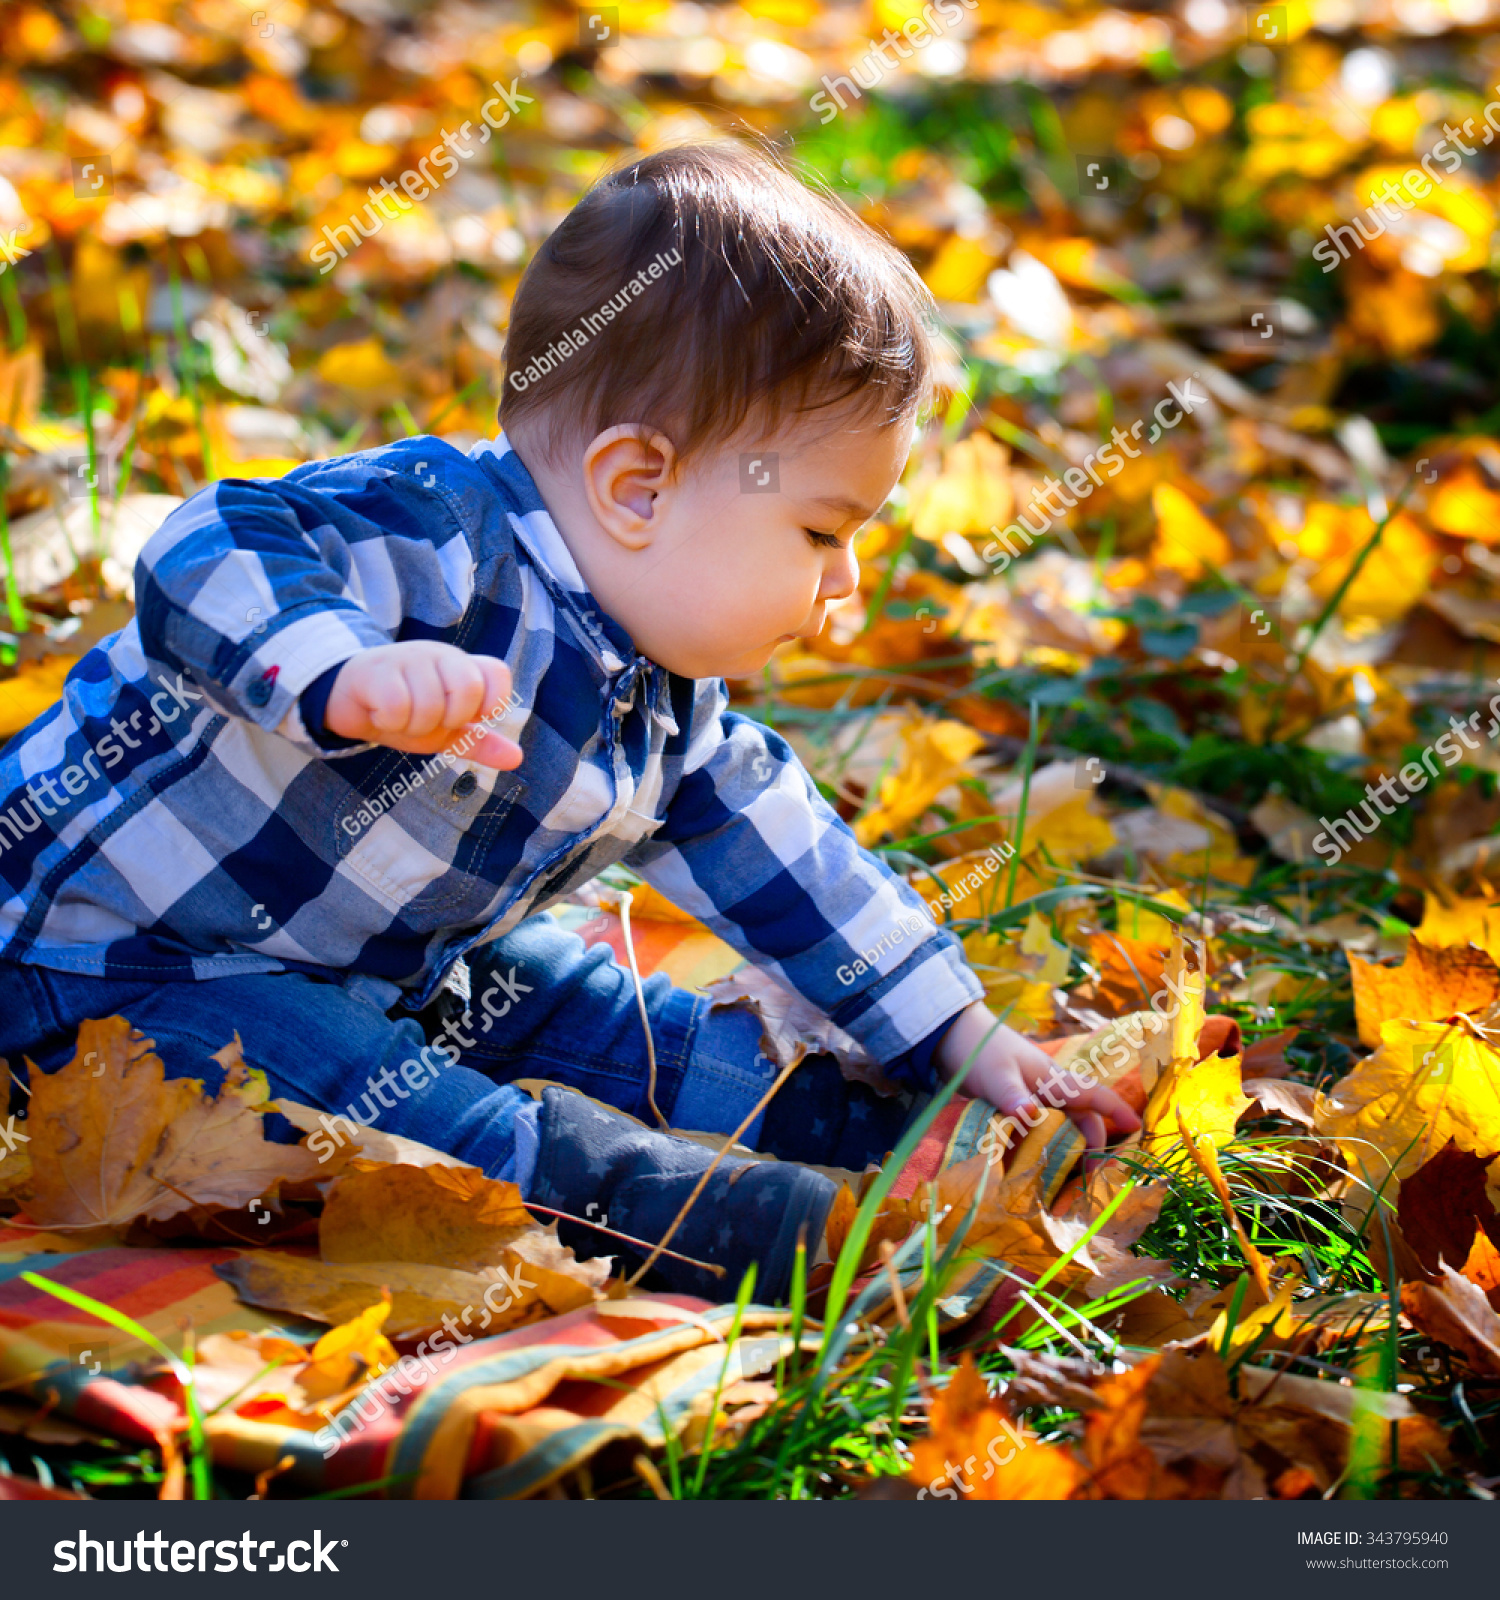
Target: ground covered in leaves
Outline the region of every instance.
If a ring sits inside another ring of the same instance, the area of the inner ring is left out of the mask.
[[[1492,1497],[1500,1467],[1500,917],[1495,691],[1500,637],[1500,403],[1495,358],[1497,165],[1483,111],[1500,69],[1492,0],[1296,0],[1257,16],[1214,0],[1147,12],[978,1],[837,109],[818,89],[922,10],[909,0],[620,5],[611,42],[568,6],[59,2],[0,11],[0,529],[7,610],[0,734],[44,710],[80,651],[128,619],[133,552],[172,502],[214,477],[278,474],[299,461],[422,431],[464,444],[491,432],[508,302],[523,264],[604,163],[687,135],[745,126],[779,139],[913,256],[950,327],[949,395],[891,504],[861,539],[862,591],[812,644],[787,649],[741,699],[795,743],[827,795],[959,933],[995,1007],[1070,1063],[1090,1059],[1144,1110],[1144,1132],[1085,1167],[1059,1109],[996,1162],[977,1154],[901,1200],[885,1178],[853,1175],[831,1239],[837,1266],[806,1278],[772,1363],[718,1385],[695,1418],[609,1475],[571,1474],[557,1493],[925,1498]],[[315,1173],[304,1149],[264,1143],[265,1092],[225,1040],[226,1087],[211,1101],[104,1020],[90,1057],[9,1096],[29,1143],[6,1143],[0,1203],[60,1253],[99,1240],[249,1243],[229,1274],[245,1302],[329,1330],[313,1343],[251,1333],[160,1351],[153,1383],[191,1398],[183,1429],[130,1453],[16,1400],[0,1408],[6,1492],[276,1493],[211,1465],[225,1414],[317,1430],[447,1316],[487,1307],[486,1334],[618,1300],[624,1285],[572,1257],[497,1184],[392,1144]],[[369,196],[477,113],[497,80],[512,90],[505,119],[434,192],[332,263],[314,254]],[[983,1327],[961,1317],[965,1287],[991,1268],[1009,1286]],[[639,937],[675,913],[641,896]]]

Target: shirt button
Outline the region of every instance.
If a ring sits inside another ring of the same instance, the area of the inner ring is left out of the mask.
[[[249,704],[258,708],[266,706],[271,699],[274,691],[274,683],[263,677],[252,681],[245,691],[245,697]]]
[[[477,787],[477,778],[473,772],[465,772],[456,779],[452,787],[452,794],[459,799],[466,798],[474,792]]]

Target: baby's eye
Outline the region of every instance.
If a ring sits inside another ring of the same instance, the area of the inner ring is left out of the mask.
[[[841,548],[841,542],[836,534],[826,533],[804,527],[804,531],[814,545],[824,548]]]

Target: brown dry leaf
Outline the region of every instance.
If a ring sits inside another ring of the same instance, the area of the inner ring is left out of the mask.
[[[1087,1230],[1085,1222],[1055,1217],[1044,1208],[1046,1171],[1043,1149],[1032,1146],[1032,1158],[1027,1160],[1030,1138],[1015,1153],[1012,1167],[1003,1172],[982,1153],[942,1171],[937,1180],[938,1209],[949,1208],[938,1226],[939,1241],[945,1243],[964,1225],[977,1202],[974,1219],[964,1236],[961,1254],[1002,1260],[1018,1273],[1033,1280],[1057,1261]],[[1100,1265],[1084,1247],[1053,1281],[1055,1293],[1083,1283]]]
[[[16,1129],[14,1117],[10,1115],[11,1075],[8,1062],[0,1057],[0,1123],[4,1123],[12,1133],[13,1143],[9,1140],[0,1149],[0,1202],[30,1187],[32,1172],[29,1137],[24,1129]]]
[[[82,1023],[74,1059],[51,1075],[33,1070],[29,1124],[34,1171],[27,1207],[33,1221],[48,1227],[120,1227],[138,1217],[159,1221],[200,1205],[237,1209],[271,1192],[282,1180],[301,1180],[319,1174],[317,1159],[306,1149],[265,1141],[262,1121],[268,1093],[264,1075],[245,1068],[236,1041],[214,1058],[229,1068],[216,1098],[205,1099],[201,1079],[166,1079],[162,1062],[121,1016]]]
[[[458,1167],[469,1165],[464,1159],[401,1136],[388,1133],[371,1126],[360,1128],[358,1142],[349,1138],[320,1168],[319,1179],[325,1182],[341,1174],[352,1160],[419,1166],[440,1165]],[[280,1098],[270,1104],[296,1127],[310,1135],[324,1130],[324,1120],[329,1114],[285,1098]]]
[[[920,1201],[899,1199],[888,1196],[877,1210],[859,1266],[861,1272],[868,1270],[879,1261],[881,1242],[899,1243],[908,1236],[925,1214]],[[825,1228],[825,1238],[830,1259],[838,1261],[858,1211],[859,1203],[847,1183],[841,1186],[833,1201]]]
[[[1314,1125],[1314,1092],[1311,1087],[1298,1081],[1275,1078],[1250,1078],[1243,1081],[1242,1088],[1253,1103],[1258,1103],[1264,1113],[1274,1113],[1308,1128]]]
[[[382,1166],[356,1161],[353,1171],[337,1180],[329,1192],[319,1229],[321,1255],[330,1266],[373,1263],[434,1266],[450,1272],[482,1273],[499,1268],[511,1286],[507,1325],[523,1319],[533,1304],[558,1313],[593,1302],[609,1275],[607,1256],[583,1264],[556,1237],[555,1226],[543,1228],[523,1206],[517,1186],[487,1178],[476,1168]],[[493,1296],[483,1317],[486,1328],[495,1309]]]
[[[1397,1223],[1404,1238],[1429,1274],[1436,1274],[1442,1261],[1453,1267],[1467,1261],[1475,1249],[1476,1233],[1500,1244],[1500,1219],[1486,1192],[1486,1160],[1449,1143],[1401,1183],[1397,1197]]]
[[[247,1303],[336,1325],[351,1319],[389,1288],[393,1303],[386,1332],[393,1339],[410,1340],[440,1329],[446,1316],[470,1331],[467,1337],[487,1336],[549,1314],[558,1314],[597,1297],[608,1277],[608,1259],[573,1264],[574,1275],[546,1272],[514,1252],[503,1268],[469,1273],[431,1265],[391,1262],[329,1264],[281,1251],[248,1251],[215,1269]],[[561,1291],[553,1305],[541,1293],[541,1284]]]
[[[1466,1363],[1482,1374],[1500,1377],[1500,1317],[1490,1305],[1483,1289],[1444,1263],[1440,1269],[1442,1281],[1435,1285],[1412,1281],[1401,1286],[1401,1308],[1415,1327],[1458,1353]]]
[[[1417,937],[1410,938],[1403,963],[1395,968],[1379,965],[1348,951],[1359,1039],[1372,1048],[1380,1043],[1380,1024],[1387,1020],[1444,1021],[1460,1013],[1478,1015],[1500,1000],[1500,968],[1487,952],[1469,945],[1430,947]]]
[[[1148,1390],[1162,1359],[1160,1355],[1143,1360],[1131,1370],[1097,1379],[1093,1392],[1093,1405],[1084,1418],[1083,1452],[1092,1471],[1084,1498],[1124,1500],[1198,1498],[1191,1481],[1165,1469],[1140,1438],[1149,1403]]]
[[[319,1229],[320,1253],[326,1263],[405,1261],[467,1271],[498,1265],[515,1240],[538,1226],[514,1184],[488,1179],[477,1167],[415,1167],[357,1162],[353,1171],[337,1180],[328,1193]]]
[[[826,1014],[758,968],[748,965],[705,986],[704,991],[715,1007],[746,1005],[759,1016],[762,1026],[761,1048],[779,1068],[796,1063],[809,1053],[833,1054],[846,1080],[864,1082],[886,1096],[898,1092],[898,1085],[886,1078],[878,1066],[853,1037],[836,1026]]]
[[[912,1466],[907,1478],[938,1498],[960,1498],[954,1475],[968,1488],[967,1497],[977,1500],[1064,1500],[1073,1496],[1086,1474],[1069,1449],[1045,1443],[1013,1419],[1003,1402],[991,1396],[970,1355],[965,1354],[945,1389],[932,1402],[929,1434],[912,1444]]]

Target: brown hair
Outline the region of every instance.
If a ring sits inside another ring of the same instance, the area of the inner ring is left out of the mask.
[[[542,416],[541,450],[555,466],[562,450],[619,423],[640,423],[665,431],[683,459],[734,436],[752,415],[772,433],[787,416],[862,396],[885,423],[904,419],[929,405],[933,387],[932,298],[905,256],[832,194],[811,189],[764,150],[726,141],[671,147],[638,159],[597,181],[539,249],[517,286],[505,348],[507,375],[499,416],[504,427]]]

